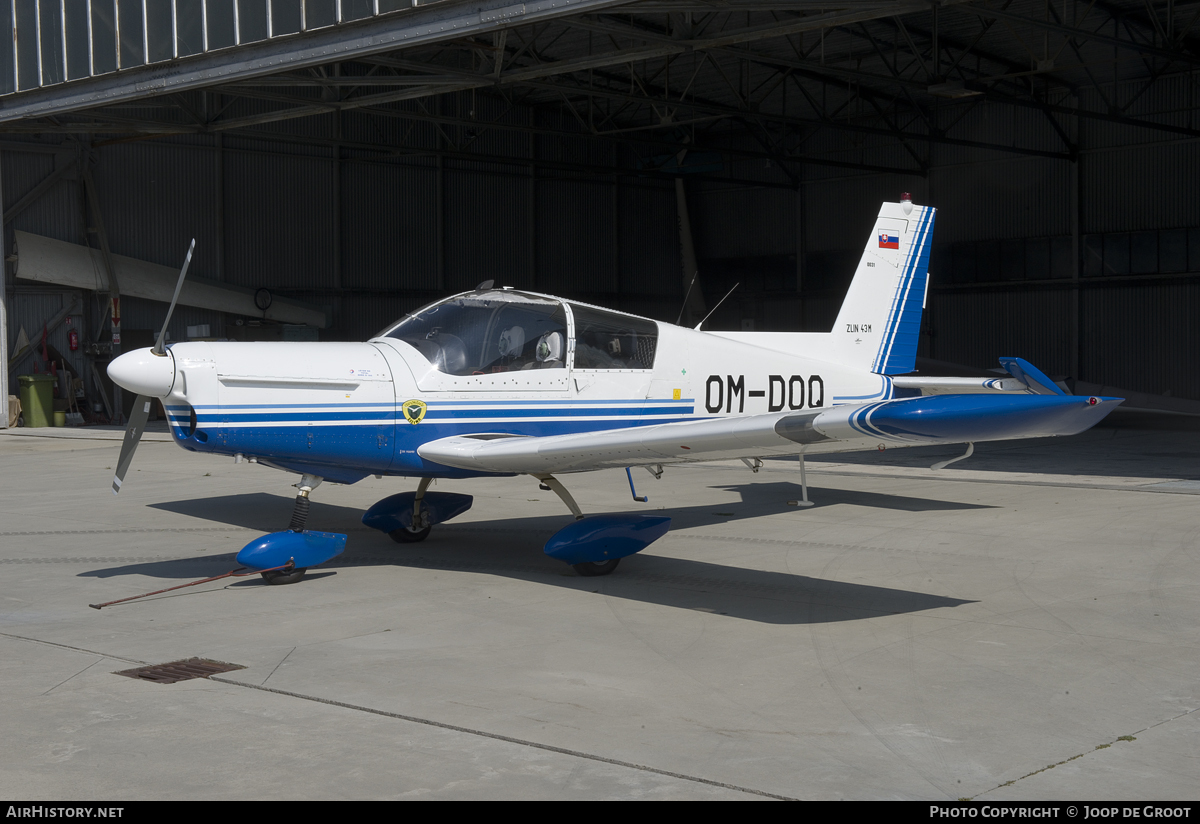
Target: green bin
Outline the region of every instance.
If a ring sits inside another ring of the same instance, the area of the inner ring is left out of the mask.
[[[44,374],[18,376],[21,404],[25,427],[47,427],[53,425],[53,391],[56,381],[55,376]]]

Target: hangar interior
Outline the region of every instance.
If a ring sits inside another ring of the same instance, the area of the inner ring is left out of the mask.
[[[925,371],[946,363],[990,370],[1002,354],[1023,356],[1057,379],[1138,393],[1140,407],[1197,411],[1200,377],[1192,362],[1200,340],[1200,163],[1200,2],[1181,0],[821,0],[410,0],[0,0],[14,37],[0,42],[0,157],[5,265],[0,382],[17,394],[17,376],[60,365],[82,380],[88,420],[120,419],[103,367],[120,348],[150,345],[166,311],[165,301],[192,237],[197,243],[190,274],[211,288],[210,298],[177,308],[168,338],[362,340],[419,305],[488,280],[693,325],[714,309],[709,329],[828,330],[881,203],[905,193],[939,209],[920,352]],[[144,269],[137,287],[110,276],[120,258]]]

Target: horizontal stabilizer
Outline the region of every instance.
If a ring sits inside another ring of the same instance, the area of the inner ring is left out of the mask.
[[[998,360],[1007,372],[1027,386],[1029,390],[1039,394],[1053,394],[1062,395],[1066,394],[1057,384],[1042,372],[1024,359],[1016,357],[1002,357]]]
[[[1029,390],[1028,385],[1022,381],[1014,378],[943,377],[942,377],[901,376],[892,379],[892,384],[895,388],[906,389],[919,389],[925,394],[962,394],[986,392],[1025,392]]]

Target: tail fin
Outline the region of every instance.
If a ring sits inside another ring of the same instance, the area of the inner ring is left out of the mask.
[[[880,374],[902,374],[914,369],[922,311],[925,303],[930,245],[936,209],[906,203],[883,204],[833,329],[834,351],[839,361]]]

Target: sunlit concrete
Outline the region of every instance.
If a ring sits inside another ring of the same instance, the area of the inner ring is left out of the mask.
[[[584,578],[542,554],[543,542],[571,519],[562,503],[527,477],[442,483],[438,488],[474,494],[475,508],[416,545],[401,546],[358,523],[370,503],[415,484],[397,478],[319,487],[309,526],[349,534],[347,553],[293,586],[267,587],[258,577],[226,580],[97,611],[87,606],[226,572],[242,544],[288,524],[294,478],[264,467],[187,453],[160,439],[143,442],[119,498],[108,491],[119,442],[0,433],[4,491],[0,498],[0,795],[11,799],[296,798],[1190,799],[1200,761],[1200,590],[1197,586],[1200,434],[1185,422],[1128,417],[1070,440],[978,446],[976,456],[936,473],[927,467],[956,450],[893,451],[809,461],[811,509],[787,506],[798,495],[796,462],[770,461],[757,474],[738,463],[669,468],[660,482],[638,469],[633,477],[649,504],[633,503],[623,471],[563,477],[586,512],[660,511],[673,517],[673,532],[606,578]],[[223,677],[162,686],[114,675],[119,669],[195,656],[244,665]]]

